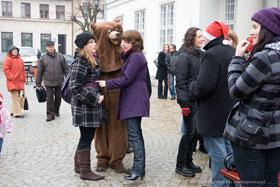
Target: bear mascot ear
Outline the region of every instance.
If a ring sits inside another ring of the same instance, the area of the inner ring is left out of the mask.
[[[113,21],[117,23],[120,23],[120,19],[119,18],[115,18]]]

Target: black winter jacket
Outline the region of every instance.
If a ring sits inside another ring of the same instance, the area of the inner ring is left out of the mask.
[[[158,58],[158,64],[159,66],[157,70],[156,76],[155,78],[159,80],[165,80],[163,79],[167,78],[168,63],[168,59],[169,59],[165,53],[164,52],[160,52]]]
[[[228,89],[227,72],[229,64],[235,52],[234,48],[228,45],[223,45],[222,43],[223,37],[220,37],[213,40],[207,44],[204,48],[206,51],[202,58],[200,67],[199,74],[196,81],[194,81],[190,84],[190,88],[191,92],[194,96],[198,98],[197,126],[198,133],[203,135],[203,136],[222,137],[226,122],[228,116],[235,102],[230,96]]]
[[[189,84],[197,78],[199,71],[200,62],[199,60],[203,53],[200,49],[195,49],[194,54],[192,55],[187,52],[184,48],[184,46],[182,46],[179,51],[176,63],[176,85],[177,101],[181,108],[190,106],[190,102],[192,103],[196,102],[196,98],[191,94],[189,88]]]

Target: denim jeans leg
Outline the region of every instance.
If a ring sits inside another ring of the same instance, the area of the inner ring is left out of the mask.
[[[2,149],[3,139],[4,138],[0,138],[0,153]]]
[[[127,126],[128,138],[132,145],[134,152],[134,156],[132,172],[136,174],[138,176],[145,176],[145,152],[144,141],[142,133],[141,124],[141,117],[133,117],[135,118],[130,118],[126,120]]]
[[[269,186],[278,187],[278,174],[280,166],[280,148],[268,150],[260,150],[252,149],[233,144],[234,156],[238,172],[242,182],[243,182],[242,186],[246,187],[259,186]]]
[[[175,92],[174,83],[174,75],[169,73],[169,79],[170,83],[169,81],[170,85],[170,94],[173,98],[174,97],[176,96]]]
[[[204,136],[204,144],[209,156],[210,156],[211,161],[212,177],[212,182],[211,186],[214,187],[229,186],[229,182],[225,177],[220,174],[220,170],[225,168],[224,167],[224,160],[226,156],[232,153],[233,152],[226,152],[231,150],[231,145],[229,141],[223,137],[216,137]]]

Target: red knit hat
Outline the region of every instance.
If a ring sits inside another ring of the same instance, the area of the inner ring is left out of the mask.
[[[215,21],[211,23],[211,24],[207,26],[204,32],[204,37],[205,37],[211,41],[212,40],[221,36],[224,36],[223,44],[226,45],[228,45],[228,40],[226,39],[229,31],[229,28],[222,22]]]

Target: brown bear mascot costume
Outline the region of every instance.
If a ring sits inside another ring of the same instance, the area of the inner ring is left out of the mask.
[[[113,168],[115,172],[120,173],[125,172],[122,161],[126,154],[127,144],[127,134],[126,125],[125,121],[116,120],[116,118],[118,107],[118,102],[120,93],[120,89],[110,90],[103,89],[105,107],[108,118],[108,124],[102,124],[101,127],[96,129],[95,136],[95,146],[97,154],[97,171],[105,171],[109,167]],[[102,71],[101,75],[100,80],[106,80],[120,77],[121,67],[122,69],[123,62],[120,56],[121,52],[121,37],[123,30],[118,18],[113,21],[108,21],[95,24],[96,23],[91,23],[91,27],[93,33],[97,39],[97,55],[99,59],[101,71]]]

